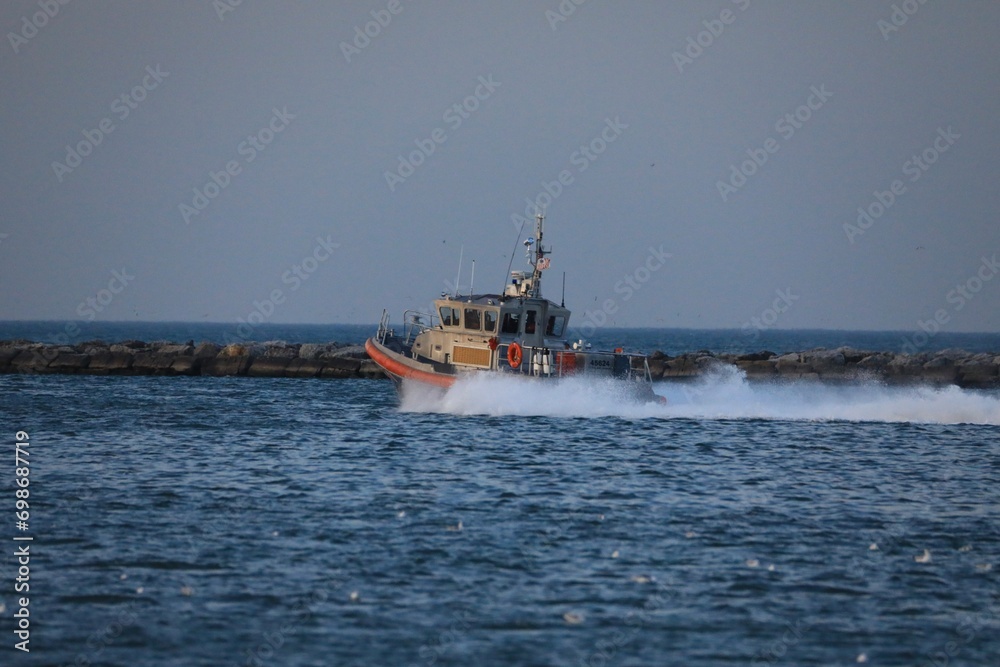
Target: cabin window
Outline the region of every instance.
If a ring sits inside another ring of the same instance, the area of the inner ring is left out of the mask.
[[[479,309],[471,308],[466,308],[464,316],[465,329],[478,331],[481,328],[480,323],[480,316],[481,312]]]
[[[507,334],[517,334],[519,330],[520,313],[509,312],[504,314],[501,328],[501,332]]]
[[[443,326],[458,326],[460,323],[460,312],[458,309],[445,306],[440,308],[441,322]]]
[[[534,334],[536,329],[536,325],[537,311],[533,310],[528,310],[526,314],[526,318],[524,330],[524,334]]]
[[[565,324],[565,316],[549,316],[545,332],[547,336],[559,337],[562,336]]]
[[[496,331],[497,319],[497,312],[492,310],[486,310],[484,313],[484,325],[485,331],[492,333]]]

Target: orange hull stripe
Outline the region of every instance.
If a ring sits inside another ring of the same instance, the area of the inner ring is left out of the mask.
[[[365,348],[371,358],[381,367],[388,372],[400,377],[410,379],[446,388],[452,386],[457,379],[453,376],[446,376],[412,368],[390,357],[377,348],[370,338],[365,342]]]

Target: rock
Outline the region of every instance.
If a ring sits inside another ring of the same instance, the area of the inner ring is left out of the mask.
[[[39,346],[21,350],[10,362],[10,366],[15,372],[24,373],[44,372],[47,368],[50,362],[58,356],[58,353],[52,353],[50,350],[44,349]]]
[[[123,374],[123,371],[130,370],[133,360],[133,355],[125,352],[101,352],[91,355],[87,371],[92,374]]]
[[[305,360],[310,360],[319,358],[321,354],[331,351],[335,349],[335,343],[333,347],[328,344],[302,344],[299,349],[298,354],[299,358]]]
[[[170,369],[173,373],[180,375],[198,375],[200,370],[201,360],[191,354],[187,354],[174,357],[171,364]]]
[[[995,360],[990,354],[977,354],[962,360],[957,367],[957,381],[960,386],[969,387],[988,387],[1000,383],[1000,364],[996,363],[1000,358]]]
[[[268,357],[288,359],[296,358],[299,354],[300,344],[294,344],[290,345],[282,341],[271,341],[263,344],[263,351],[261,356]]]
[[[291,377],[318,377],[323,369],[323,364],[316,360],[310,359],[302,359],[301,358],[291,360],[286,370],[286,376]]]
[[[800,377],[807,374],[813,373],[813,368],[811,364],[805,362],[804,358],[805,354],[791,353],[780,356],[773,360],[775,364],[776,371],[782,375],[792,377]]]
[[[90,362],[90,358],[87,354],[73,353],[60,353],[53,361],[48,364],[48,370],[61,373],[74,373],[86,368]]]
[[[322,359],[321,362],[322,366],[340,371],[346,372],[352,375],[356,373],[360,368],[362,360],[351,358],[344,358],[334,357],[336,358]]]
[[[801,355],[804,362],[811,366],[811,371],[822,375],[844,375],[846,368],[846,357],[843,352],[836,350],[825,350],[821,351],[811,352]]]
[[[364,346],[345,346],[345,347],[322,353],[319,357],[324,359],[335,358],[341,358],[361,360],[369,358],[366,350]]]
[[[5,372],[7,368],[9,368],[12,360],[20,353],[20,350],[12,347],[0,347],[0,372]]]
[[[870,371],[883,371],[894,358],[892,355],[884,353],[876,353],[864,357],[856,363],[857,368]]]
[[[772,359],[767,360],[758,360],[736,361],[737,367],[746,372],[748,377],[762,377],[771,376],[777,373],[776,362]]]
[[[886,365],[886,370],[889,375],[899,378],[918,378],[922,373],[924,364],[927,360],[925,355],[920,354],[916,355],[899,354],[894,356],[890,362]]]
[[[361,363],[358,373],[361,377],[372,379],[387,377],[382,369],[373,361],[368,359],[361,362]]]
[[[221,354],[214,358],[201,358],[201,374],[211,376],[232,376],[245,375],[251,363],[251,358],[248,356],[239,356],[223,355]]]
[[[201,359],[217,357],[221,351],[220,346],[214,343],[208,342],[203,342],[195,348],[193,353],[195,357]]]
[[[266,356],[254,358],[251,363],[247,372],[247,375],[255,377],[284,377],[288,366],[293,359],[286,357]]]
[[[186,345],[165,344],[154,347],[157,354],[170,356],[193,355],[194,349],[193,347]]]
[[[770,351],[765,350],[755,353],[746,354],[736,357],[736,361],[746,361],[750,362],[757,361],[766,361],[778,355]]]
[[[219,352],[218,357],[239,357],[248,356],[249,352],[247,346],[242,344],[230,344],[226,346]]]
[[[174,358],[171,356],[153,352],[139,352],[134,355],[132,366],[133,371],[141,375],[162,375],[167,373],[171,368]]]

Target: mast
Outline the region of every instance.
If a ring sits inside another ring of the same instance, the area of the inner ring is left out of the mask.
[[[536,239],[534,257],[531,256],[531,244],[527,241],[529,261],[533,267],[530,291],[528,297],[541,298],[541,276],[542,272],[548,265],[548,260],[542,261],[551,252],[551,248],[545,248],[542,243],[543,239],[543,226],[544,216],[540,211],[536,215]]]

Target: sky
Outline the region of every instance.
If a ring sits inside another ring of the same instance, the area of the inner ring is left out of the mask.
[[[454,287],[461,257],[460,291],[499,292],[512,269],[526,268],[518,225],[544,207],[552,263],[543,280],[543,295],[559,302],[563,272],[575,324],[664,327],[899,330],[996,331],[1000,329],[1000,40],[1000,2],[894,0],[516,1],[482,3],[405,0],[268,2],[263,0],[107,1],[8,0],[0,5],[0,320],[374,323],[386,307],[394,320]]]

